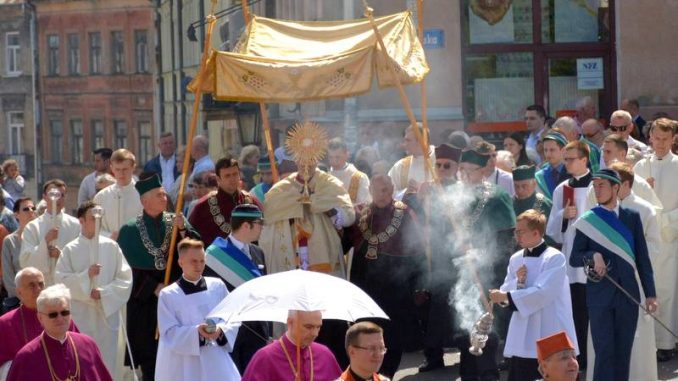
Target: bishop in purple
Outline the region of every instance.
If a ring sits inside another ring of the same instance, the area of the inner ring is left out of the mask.
[[[2,370],[8,370],[9,366],[19,350],[29,342],[41,334],[43,329],[38,319],[38,314],[36,308],[36,301],[39,294],[44,288],[44,276],[38,269],[31,267],[27,267],[18,272],[16,276],[17,296],[21,302],[20,307],[5,314],[0,317],[0,336],[2,343],[0,346],[0,379],[3,379],[2,375],[7,375]],[[72,320],[68,330],[78,332],[78,330]]]
[[[268,381],[272,380],[281,381],[318,381],[335,380],[340,377],[342,372],[333,354],[326,346],[314,342],[322,325],[322,316],[321,311],[290,311],[287,321],[287,332],[278,339],[257,351],[248,365],[241,381]],[[300,361],[297,361],[297,344],[300,348]]]
[[[70,292],[62,283],[47,288],[41,292],[37,299],[38,320],[45,330],[25,345],[16,355],[10,368],[7,380],[12,381],[28,380],[35,381],[68,380],[107,381],[113,380],[102,359],[101,354],[94,340],[83,334],[67,331],[71,327],[70,310]]]

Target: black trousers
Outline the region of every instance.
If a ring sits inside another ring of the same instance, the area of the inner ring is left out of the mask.
[[[531,381],[540,380],[543,378],[538,371],[538,359],[517,357],[514,356],[509,359],[510,363],[509,372],[507,381]]]
[[[470,344],[469,335],[467,331],[465,334],[459,334],[455,336],[454,343],[460,351],[460,368],[459,372],[462,381],[474,381],[499,380],[499,372],[496,360],[496,354],[499,342],[498,335],[494,332],[490,333],[482,354],[481,356],[475,356],[469,352]]]
[[[586,300],[586,285],[579,283],[571,283],[570,286],[572,305],[573,317],[580,355],[576,358],[581,369],[585,369],[587,365],[587,349],[588,327],[589,320],[588,311]]]

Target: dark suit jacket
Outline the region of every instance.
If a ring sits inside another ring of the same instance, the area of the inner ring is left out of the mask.
[[[591,239],[579,230],[577,229],[570,258],[570,264],[574,267],[583,267],[585,259],[593,262],[593,255],[597,252],[601,253],[605,262],[610,264],[608,274],[613,279],[638,300],[640,293],[634,270],[626,261]],[[619,219],[632,233],[635,245],[633,249],[635,256],[635,261],[641,283],[646,297],[656,297],[652,266],[649,257],[641,219],[639,213],[633,210],[619,207]],[[587,281],[587,306],[608,307],[614,305],[616,295],[622,293],[612,283],[605,279],[598,282]]]
[[[162,170],[159,159],[161,155],[157,155],[145,164],[143,168],[144,172],[153,173],[157,173],[162,179]],[[181,172],[175,164],[174,172],[174,176],[175,180],[178,178]],[[176,160],[181,160],[177,156]]]

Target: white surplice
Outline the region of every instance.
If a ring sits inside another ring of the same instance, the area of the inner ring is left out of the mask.
[[[508,357],[537,358],[536,341],[541,338],[562,331],[566,332],[578,349],[573,321],[569,283],[567,276],[567,268],[564,255],[555,248],[549,247],[538,257],[523,257],[523,249],[512,255],[510,259],[505,280],[500,289],[506,292],[510,292],[511,298],[517,309],[511,317],[504,350],[504,356]],[[524,289],[517,290],[517,280],[516,273],[523,264],[527,269],[526,285]]]
[[[48,244],[45,240],[46,233],[55,226],[59,227],[58,237],[52,244],[62,250],[68,243],[77,238],[80,233],[80,224],[78,219],[62,212],[56,215],[56,219],[46,211],[45,213],[35,219],[27,224],[22,234],[22,245],[20,255],[20,266],[23,268],[31,266],[36,268],[43,273],[46,287],[54,284],[54,276],[57,259],[49,257],[47,248]]]
[[[577,210],[577,216],[569,220],[566,231],[562,232],[562,227],[564,207],[563,202],[563,189],[568,179],[557,186],[553,193],[553,205],[548,220],[545,234],[550,237],[556,242],[562,245],[562,252],[565,256],[567,265],[567,274],[570,283],[580,283],[585,284],[587,280],[585,273],[582,268],[574,268],[569,264],[569,260],[576,231],[572,224],[585,212],[589,209],[588,204],[586,187],[574,188],[574,204]]]
[[[104,210],[104,213],[101,224],[101,234],[108,237],[131,219],[136,217],[142,213],[143,208],[140,200],[140,196],[134,185],[135,181],[133,180],[127,185],[121,188],[118,184],[114,184],[103,189],[94,196],[94,202],[102,206]]]
[[[427,170],[424,156],[422,155],[417,157],[410,155],[396,162],[388,172],[394,185],[394,196],[407,188],[407,184],[409,180],[414,180],[420,184],[430,180],[433,178],[431,173]],[[430,169],[434,170],[436,160],[434,150],[435,147],[431,146],[429,155],[432,168]]]
[[[349,192],[353,176],[358,170],[352,163],[346,163],[345,168],[337,169],[331,168],[330,174],[338,178],[342,183],[345,190]],[[370,181],[366,174],[362,173],[359,177],[359,181],[355,203],[356,205],[361,204],[370,203],[372,200],[371,195],[369,191]]]
[[[200,346],[197,327],[204,322],[209,312],[221,302],[228,294],[226,286],[219,278],[205,277],[207,290],[186,295],[179,285],[175,282],[163,289],[160,294],[158,304],[158,324],[160,335],[156,364],[155,380],[189,381],[209,381],[213,380],[234,381],[239,381],[241,377],[228,352],[232,351],[238,329],[229,329],[221,320],[217,325],[226,334],[227,342],[226,346]]]
[[[664,157],[658,158],[656,154],[644,158],[635,165],[634,172],[646,179],[654,178],[654,190],[663,207],[659,213],[659,226],[662,243],[659,255],[653,263],[656,290],[659,307],[656,316],[670,327],[674,332],[678,331],[678,303],[675,296],[678,292],[678,236],[678,190],[676,186],[676,174],[678,174],[678,157],[669,151]],[[657,323],[655,327],[657,348],[662,349],[674,349],[677,340]]]
[[[90,254],[95,251],[95,240],[87,238],[81,234],[78,238],[66,245],[57,264],[55,280],[66,285],[71,293],[71,310],[73,319],[77,324],[80,331],[94,339],[98,346],[105,364],[111,374],[115,374],[117,358],[119,330],[121,322],[119,312],[126,304],[131,294],[132,280],[132,272],[117,243],[110,239],[100,236],[98,258],[95,262],[101,265],[100,273],[96,278],[96,285],[100,290],[101,297],[100,301],[91,299],[90,294],[93,284],[88,274],[88,270],[92,263]]]

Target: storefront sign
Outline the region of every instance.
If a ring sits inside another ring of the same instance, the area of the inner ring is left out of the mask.
[[[444,30],[442,29],[425,29],[423,39],[424,37],[423,45],[425,49],[442,49],[445,47]]]
[[[580,90],[595,90],[604,88],[603,65],[603,58],[582,58],[577,60],[577,88]]]

